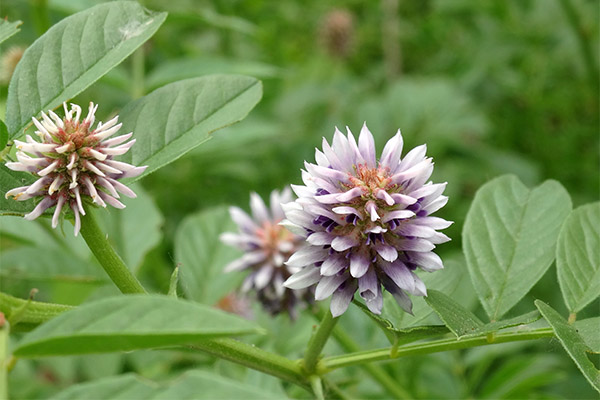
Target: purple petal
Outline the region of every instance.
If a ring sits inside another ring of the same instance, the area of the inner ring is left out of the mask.
[[[388,277],[390,277],[397,286],[410,292],[414,291],[415,287],[415,282],[410,270],[406,266],[404,263],[397,259],[394,263],[381,262],[377,264],[381,267]]]
[[[285,264],[292,267],[303,267],[308,266],[316,262],[323,261],[327,257],[328,253],[326,250],[317,248],[313,246],[306,246],[301,248],[292,255]]]
[[[398,251],[393,247],[387,244],[379,242],[377,242],[374,246],[377,252],[383,259],[387,261],[392,262],[396,260],[398,256]]]
[[[415,216],[415,212],[408,210],[397,210],[386,213],[382,218],[382,222],[386,223],[387,222],[394,219],[406,219]]]
[[[367,127],[365,122],[364,123],[359,136],[358,145],[359,150],[366,163],[369,168],[375,168],[376,159],[374,139],[373,136]]]
[[[56,203],[56,201],[49,197],[44,197],[42,201],[40,201],[34,209],[34,210],[24,216],[25,219],[29,220],[33,220],[37,218],[43,214],[45,210],[52,206]]]
[[[336,236],[331,243],[331,246],[334,250],[339,251],[344,251],[359,244],[359,243],[358,239],[352,236]]]
[[[380,285],[378,283],[375,296],[372,300],[368,300],[367,299],[366,304],[369,309],[369,310],[375,314],[381,314],[381,312],[383,304],[383,297]]]
[[[333,317],[337,317],[343,314],[347,309],[350,303],[357,288],[357,284],[356,280],[347,280],[343,286],[338,287],[338,289],[333,293],[330,305],[330,309]]]
[[[383,150],[382,155],[380,159],[380,164],[381,166],[390,168],[393,171],[397,167],[400,160],[402,150],[403,146],[403,139],[400,130],[398,130],[395,136],[387,142]]]
[[[247,233],[253,234],[258,228],[256,224],[244,211],[237,207],[230,207],[229,212],[232,219],[237,225],[240,230]]]
[[[246,253],[241,257],[231,262],[224,267],[224,272],[230,272],[244,269],[254,265],[263,261],[266,259],[266,253],[261,250],[257,251]]]
[[[336,274],[340,271],[348,267],[348,260],[342,255],[335,254],[328,257],[323,263],[320,268],[321,275],[326,276],[331,276]]]
[[[381,189],[377,189],[376,192],[375,197],[385,201],[387,204],[391,206],[395,204],[395,202],[394,200],[385,190]]]
[[[316,232],[311,234],[310,234],[307,239],[308,242],[313,245],[317,246],[330,245],[334,239],[335,237],[331,234],[327,232]]]
[[[436,254],[432,252],[410,252],[410,258],[411,262],[415,264],[427,272],[432,272],[444,268],[441,258]]]
[[[290,276],[283,284],[287,288],[296,290],[299,289],[303,289],[312,285],[322,279],[318,267],[308,266]]]
[[[353,253],[350,258],[350,273],[352,277],[358,278],[362,277],[368,270],[371,263],[370,258],[363,254],[359,252],[357,253]]]
[[[368,270],[362,277],[358,278],[359,293],[361,297],[367,301],[371,301],[376,298],[379,284],[374,268],[369,268]]]
[[[274,267],[269,264],[264,264],[254,275],[254,283],[256,290],[260,290],[264,288],[268,285],[270,281],[274,271]]]
[[[262,198],[256,193],[252,192],[250,196],[251,197],[250,201],[250,205],[253,217],[254,220],[258,222],[265,222],[270,221],[269,213]]]
[[[348,274],[346,273],[340,275],[326,276],[322,276],[315,290],[315,300],[319,301],[323,300],[332,295],[335,290],[348,278]]]

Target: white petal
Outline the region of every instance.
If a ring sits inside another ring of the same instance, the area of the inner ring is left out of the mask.
[[[296,290],[299,289],[303,289],[312,285],[320,280],[321,276],[318,267],[309,266],[297,272],[288,278],[283,284],[287,288]]]

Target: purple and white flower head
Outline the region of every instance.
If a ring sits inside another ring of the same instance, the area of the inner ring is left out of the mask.
[[[267,207],[261,197],[255,193],[251,193],[250,205],[252,217],[237,207],[230,207],[230,215],[238,227],[238,233],[225,232],[221,236],[221,241],[228,245],[236,247],[244,251],[244,255],[225,266],[225,272],[249,269],[251,271],[242,284],[242,292],[256,291],[258,299],[267,311],[274,314],[287,310],[292,318],[296,316],[295,305],[302,299],[309,301],[312,297],[312,292],[308,290],[294,291],[284,287],[283,282],[300,269],[285,265],[285,261],[295,252],[303,241],[303,237],[294,234],[279,224],[285,218],[281,203],[293,201],[291,191],[289,187],[281,192],[275,190],[270,193],[270,207]]]
[[[441,259],[432,251],[436,245],[451,240],[445,235],[435,230],[449,227],[452,223],[431,215],[447,203],[448,198],[442,194],[447,183],[437,184],[428,181],[433,171],[432,159],[425,156],[426,146],[422,145],[413,149],[401,158],[403,140],[400,131],[385,145],[381,158],[377,162],[373,135],[364,124],[357,142],[349,129],[346,137],[336,128],[331,147],[323,138],[323,150],[316,150],[316,164],[306,163],[301,176],[305,186],[291,186],[299,198],[294,202],[283,205],[287,219],[282,224],[306,238],[307,243],[289,258],[287,266],[303,268],[284,282],[285,287],[302,290],[316,283],[315,300],[323,300],[332,295],[330,307],[333,316],[339,316],[345,312],[357,289],[371,311],[379,315],[383,306],[382,287],[392,294],[400,306],[411,314],[412,303],[407,293],[419,296],[426,296],[426,287],[414,272],[418,267],[429,272],[444,268]]]
[[[70,111],[64,102],[65,117],[61,118],[52,111],[48,111],[48,115],[42,112],[41,122],[32,117],[40,143],[27,134],[25,142],[15,140],[17,162],[9,162],[5,164],[10,170],[30,172],[39,178],[33,184],[13,189],[6,193],[5,198],[12,197],[19,201],[37,198],[42,198],[33,211],[25,215],[25,219],[32,220],[43,214],[48,208],[56,206],[52,220],[52,227],[56,228],[63,210],[72,210],[75,219],[74,232],[76,237],[80,229],[80,214],[85,215],[83,204],[89,198],[92,203],[104,207],[108,204],[121,209],[126,206],[119,201],[120,193],[130,198],[137,197],[132,190],[117,180],[121,178],[138,176],[146,169],[115,160],[114,157],[125,154],[134,143],[135,139],[128,141],[133,133],[110,138],[119,130],[122,124],[118,123],[118,116],[105,123],[99,122],[96,128],[92,129],[95,119],[95,112],[98,106],[90,102],[88,115],[81,121],[81,107],[72,103]]]

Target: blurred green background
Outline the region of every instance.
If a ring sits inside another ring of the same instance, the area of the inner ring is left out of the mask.
[[[166,23],[145,46],[74,100],[80,104],[93,100],[100,104],[99,119],[107,119],[131,100],[176,80],[213,73],[241,73],[261,78],[265,97],[243,122],[215,133],[213,139],[140,182],[158,207],[163,238],[154,238],[137,268],[147,284],[165,292],[170,272],[177,261],[173,254],[175,232],[185,216],[214,206],[235,204],[247,209],[250,190],[266,197],[271,190],[299,182],[303,160],[314,161],[314,147],[320,147],[323,135],[330,141],[335,126],[358,133],[365,120],[375,136],[379,150],[400,127],[407,149],[426,142],[436,165],[433,181],[447,181],[450,202],[438,215],[456,222],[446,233],[454,240],[440,248],[440,255],[451,258],[461,251],[460,231],[476,188],[495,176],[512,172],[530,187],[550,178],[560,181],[570,193],[575,207],[600,198],[599,81],[598,63],[600,1],[570,0],[470,1],[466,0],[294,1],[234,1],[150,0],[140,2],[150,9],[170,12]],[[547,353],[548,345],[527,343],[408,359],[409,365],[388,367],[410,387],[411,374],[420,375],[411,388],[414,397],[512,397],[561,398],[594,397],[592,391],[562,351]],[[4,113],[9,76],[21,52],[56,21],[100,2],[59,0],[1,0],[0,17],[24,21],[20,32],[2,45],[0,80],[0,113]],[[564,312],[553,267],[517,309],[529,312],[532,297],[543,298]],[[71,285],[69,295],[55,295],[51,300],[78,303],[91,291]],[[19,295],[32,284],[14,281],[11,292]],[[597,314],[597,300],[581,314]],[[480,313],[472,296],[464,301]]]

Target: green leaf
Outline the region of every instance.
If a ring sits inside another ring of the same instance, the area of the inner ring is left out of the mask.
[[[588,348],[586,344],[573,325],[569,325],[565,319],[556,311],[540,300],[536,300],[535,305],[552,328],[562,345],[572,359],[585,377],[596,390],[600,393],[600,372],[586,355]]]
[[[0,19],[0,44],[15,34],[20,31],[19,27],[22,23],[22,21],[18,21],[10,22],[4,19]]]
[[[507,328],[531,323],[537,321],[540,317],[538,312],[534,311],[512,318],[485,324],[480,320],[471,312],[463,307],[448,296],[440,292],[433,290],[429,290],[428,295],[425,299],[427,303],[431,306],[440,318],[459,339],[466,337],[479,336],[483,335]]]
[[[478,330],[484,325],[482,321],[477,318],[474,314],[464,308],[449,297],[435,290],[428,290],[428,294],[425,300],[432,308],[448,328],[459,338]]]
[[[209,400],[218,399],[281,399],[281,393],[272,393],[263,389],[209,372],[189,370],[178,378],[167,383],[156,383],[142,379],[134,374],[127,374],[72,386],[52,397],[51,400],[74,400],[81,399],[114,400],[181,399]]]
[[[182,222],[175,235],[175,258],[181,265],[180,272],[180,281],[184,292],[188,298],[206,304],[212,305],[239,285],[241,275],[234,273],[223,273],[223,266],[241,255],[239,251],[222,243],[219,238],[220,233],[228,231],[236,231],[237,227],[230,217],[226,206],[206,210],[194,215],[189,216]]]
[[[13,249],[4,250],[1,257],[2,267],[0,270],[0,278],[22,279],[31,280],[80,282],[85,283],[102,283],[107,281],[106,275],[99,266],[93,264],[87,260],[83,260],[59,248],[43,248],[26,246]]]
[[[53,319],[26,335],[14,350],[15,357],[30,357],[115,352],[187,344],[210,338],[238,335],[261,332],[254,324],[236,316],[199,304],[158,295],[130,295],[110,298],[84,304]]]
[[[212,74],[237,74],[253,76],[260,79],[271,78],[281,75],[281,71],[276,67],[266,64],[252,61],[221,58],[210,55],[210,56],[194,58],[186,58],[171,60],[167,60],[158,65],[148,76],[145,83],[148,87],[153,89],[179,80],[192,78]]]
[[[7,144],[8,140],[8,131],[6,126],[3,121],[0,120],[0,151],[4,150]],[[1,161],[1,156],[0,159]]]
[[[581,320],[577,321],[573,324],[579,334],[588,346],[592,353],[600,354],[600,334],[598,333],[600,329],[600,317],[594,317]]]
[[[23,130],[39,112],[54,108],[77,95],[113,68],[151,37],[165,20],[167,14],[151,12],[135,2],[108,2],[91,8],[68,17],[53,26],[26,50],[15,71],[9,86],[7,102],[7,122],[10,138],[18,137]]]
[[[555,181],[547,181],[532,190],[527,189],[515,176],[506,175],[488,182],[479,189],[467,215],[463,232],[463,246],[471,279],[486,312],[491,320],[498,320],[520,300],[542,276],[553,261],[556,242],[561,224],[571,210],[571,199],[562,185]]]
[[[577,313],[592,301],[600,296],[600,202],[580,206],[568,216],[560,230],[556,252],[556,259],[558,279],[565,302],[571,313]]]
[[[162,237],[161,230],[164,220],[160,211],[150,196],[141,185],[132,185],[131,189],[138,195],[133,200],[124,196],[119,200],[127,207],[122,210],[100,210],[97,214],[101,219],[102,225],[111,243],[128,267],[135,271],[147,253],[159,243]]]
[[[31,175],[23,172],[13,171],[7,168],[4,163],[0,163],[0,215],[7,215],[22,216],[32,211],[35,206],[33,199],[22,201],[17,201],[12,198],[6,199],[5,195],[8,191],[17,187],[25,186],[31,184],[33,180]]]
[[[123,156],[121,160],[138,166],[147,165],[145,173],[135,179],[136,180],[174,161],[190,150],[209,139],[212,132],[242,120],[262,97],[262,87],[261,82],[251,77],[231,75],[214,75],[172,83],[156,90],[144,97],[128,104],[122,111],[123,132],[133,131],[137,141],[130,151]]]

